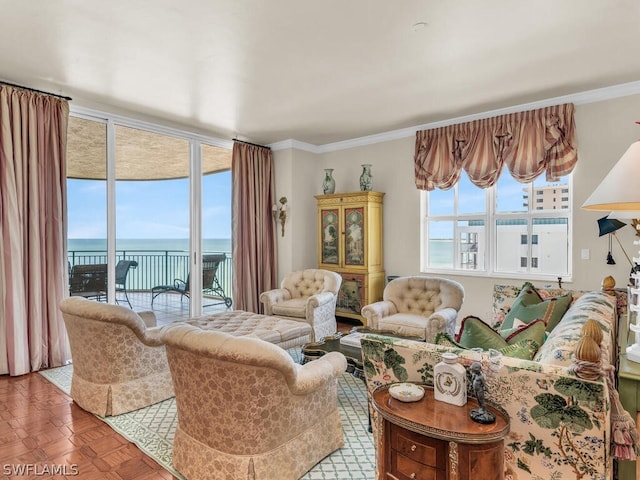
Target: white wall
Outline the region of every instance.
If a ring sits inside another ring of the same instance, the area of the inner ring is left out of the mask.
[[[276,174],[275,185],[276,198],[287,196],[289,208],[289,217],[285,226],[285,236],[281,236],[280,225],[278,224],[277,240],[278,256],[278,283],[287,272],[300,269],[317,267],[317,260],[315,200],[313,196],[322,193],[322,182],[321,169],[318,165],[318,158],[314,154],[298,150],[288,149],[273,152],[274,166]]]
[[[415,188],[413,160],[415,137],[397,140],[321,154],[312,154],[298,150],[275,151],[277,191],[282,183],[289,183],[287,189],[291,191],[292,214],[290,243],[279,241],[279,272],[317,266],[317,227],[315,195],[322,194],[323,168],[333,168],[337,192],[358,191],[362,163],[372,163],[373,190],[384,192],[384,262],[386,275],[409,275],[419,273],[420,245],[420,192]],[[607,237],[598,238],[597,220],[609,212],[589,212],[579,208],[631,143],[640,138],[640,126],[634,122],[640,121],[640,94],[611,100],[575,106],[579,159],[574,171],[573,190],[573,281],[564,284],[567,288],[582,289],[599,289],[603,278],[608,275],[614,276],[618,287],[625,287],[630,267],[614,239],[613,255],[617,262],[613,267],[605,263],[608,246]],[[522,279],[501,279],[464,275],[449,275],[465,286],[465,301],[459,318],[472,314],[489,319],[492,287],[495,283],[522,284]],[[638,255],[638,247],[633,245],[634,231],[630,225],[620,230],[617,235],[630,256]],[[590,260],[581,260],[581,249],[590,249]]]

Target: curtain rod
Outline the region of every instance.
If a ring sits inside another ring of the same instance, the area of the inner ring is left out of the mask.
[[[72,99],[71,97],[61,95],[40,90],[32,88],[19,85],[4,81],[0,80],[0,84],[6,85],[8,86],[26,90],[34,92],[48,95],[60,98],[69,101],[73,100]]]
[[[246,141],[240,140],[236,138],[234,138],[233,141],[253,146],[264,148],[270,150],[271,150],[271,147],[258,144]]]

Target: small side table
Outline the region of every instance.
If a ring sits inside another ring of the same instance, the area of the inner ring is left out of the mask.
[[[621,352],[619,356],[618,379],[618,389],[620,401],[625,409],[636,421],[636,425],[640,425],[640,363],[633,362],[628,360],[625,353]],[[640,478],[640,462],[634,461],[618,461],[618,480],[635,480]]]
[[[503,409],[488,405],[488,409],[496,415],[496,422],[488,425],[474,422],[469,417],[470,410],[478,408],[478,402],[470,397],[466,405],[459,407],[435,400],[432,387],[424,385],[426,395],[420,401],[407,403],[396,400],[389,394],[387,385],[379,388],[372,394],[372,405],[380,417],[378,425],[381,439],[377,446],[378,480],[410,480],[422,478],[441,480],[502,480],[504,476],[504,437],[508,434],[510,426],[508,415]]]

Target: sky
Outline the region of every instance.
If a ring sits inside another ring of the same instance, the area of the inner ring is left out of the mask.
[[[189,198],[188,179],[155,181],[117,181],[116,186],[116,229],[118,238],[135,239],[183,239],[189,237]],[[107,217],[106,180],[85,180],[67,179],[68,227],[68,239],[106,239]],[[203,176],[202,238],[231,238],[231,171],[227,171]]]
[[[137,239],[183,239],[189,237],[189,200],[188,179],[156,181],[119,181],[116,185],[116,226],[118,238]],[[106,239],[106,181],[68,179],[68,239]],[[231,238],[231,171],[203,176],[203,238]],[[527,185],[518,183],[508,174],[503,174],[498,181],[498,206],[500,211],[526,212],[523,206],[523,189]],[[458,187],[461,192],[459,214],[485,213],[485,191],[473,185],[463,171]],[[453,215],[453,188],[445,191],[437,189],[430,193],[429,209],[431,215]],[[435,238],[451,238],[451,224],[447,221],[441,232],[433,231],[429,233]],[[550,185],[542,176],[534,181],[535,186]]]
[[[528,185],[517,182],[508,172],[503,172],[500,176],[497,183],[497,212],[527,212],[527,207],[523,207],[523,195],[526,191]],[[485,190],[479,188],[472,184],[464,170],[457,185],[459,192],[459,199],[458,214],[484,214],[486,211]],[[435,189],[429,193],[429,215],[454,215],[454,188],[447,190]],[[429,238],[448,239],[452,238],[453,222],[449,221],[430,222]],[[563,178],[558,182],[547,182],[543,174],[534,180],[534,188],[562,184],[568,184],[568,177]]]

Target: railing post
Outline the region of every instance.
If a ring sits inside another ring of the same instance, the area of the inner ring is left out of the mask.
[[[168,251],[165,251],[165,258],[164,262],[165,266],[164,277],[165,279],[164,284],[167,285],[169,284],[168,273],[169,268]]]

